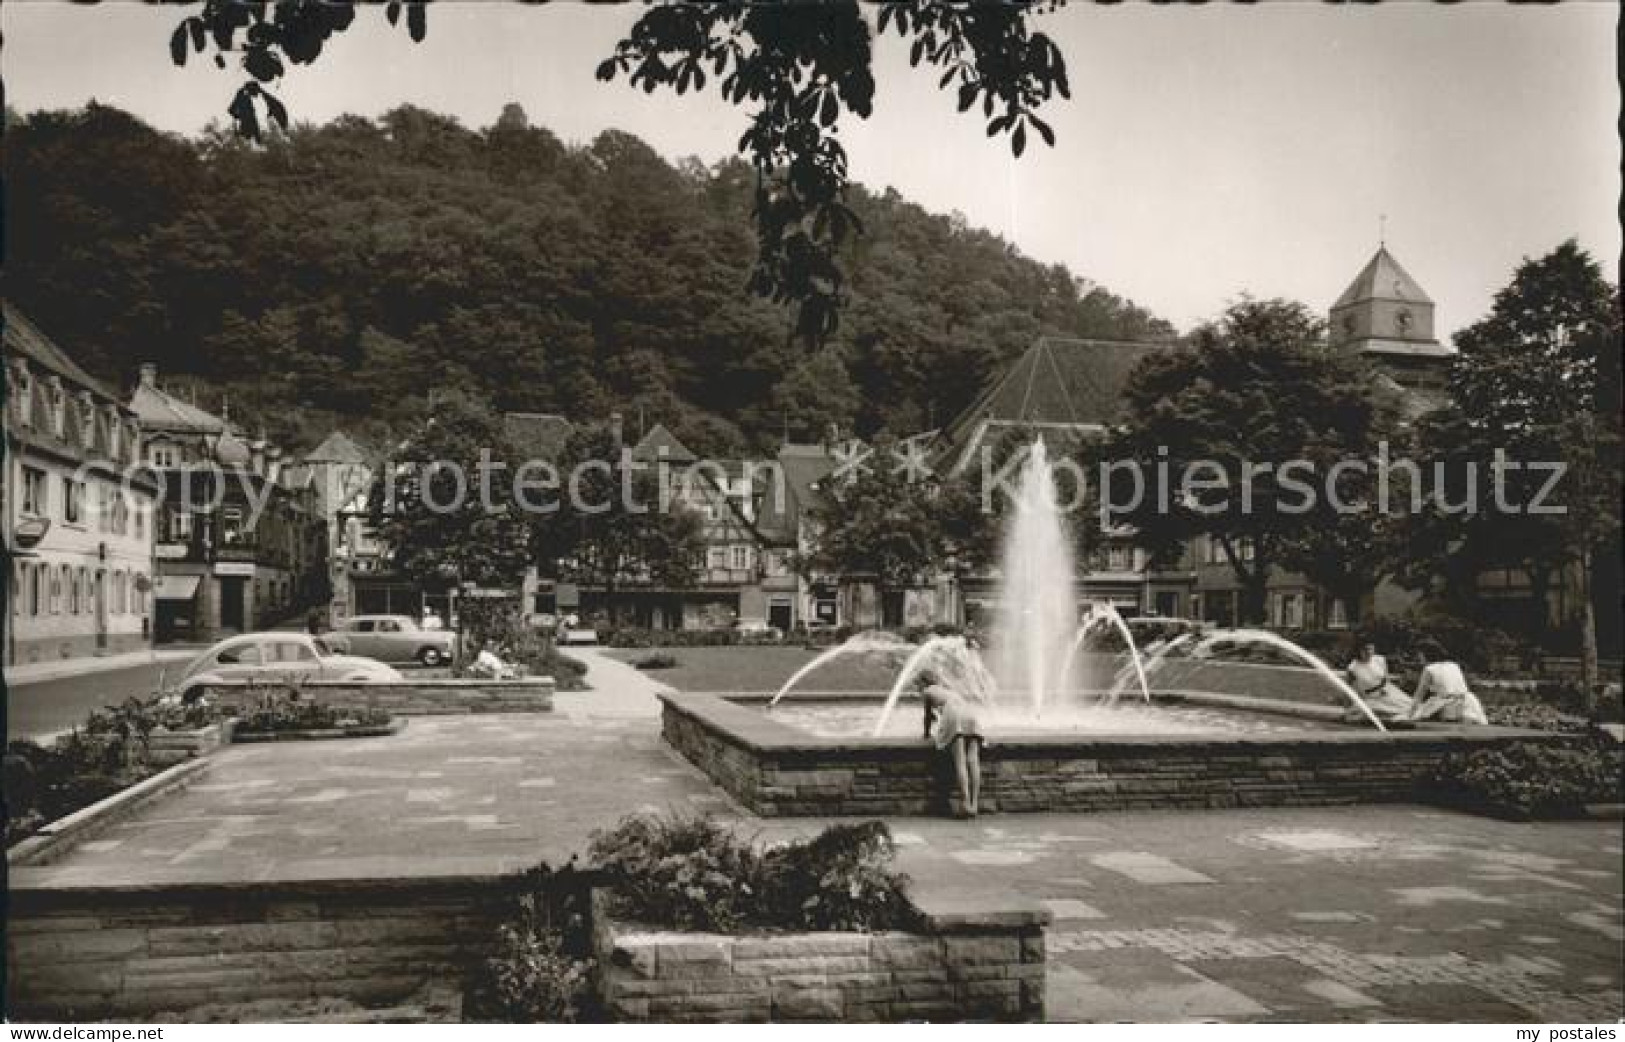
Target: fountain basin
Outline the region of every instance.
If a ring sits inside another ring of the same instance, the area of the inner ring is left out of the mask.
[[[995,732],[983,755],[983,810],[1009,812],[1141,810],[1408,802],[1426,798],[1426,779],[1439,760],[1449,753],[1516,743],[1565,744],[1571,736],[1521,729],[1431,725],[1385,733],[1335,723],[1342,710],[1324,706],[1248,705],[1264,701],[1191,692],[1156,692],[1155,703],[1237,714],[1250,724],[1269,714],[1293,725],[1176,733]],[[673,747],[743,805],[761,816],[895,816],[944,814],[952,768],[916,731],[878,736],[819,734],[764,711],[771,693],[756,695],[664,692],[663,735]],[[878,714],[882,694],[833,697],[799,693],[796,710],[861,706]],[[897,715],[919,728],[916,708],[908,704]]]

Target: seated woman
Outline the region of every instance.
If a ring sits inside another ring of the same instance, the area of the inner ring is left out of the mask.
[[[1488,721],[1482,705],[1470,689],[1461,667],[1446,657],[1447,653],[1439,644],[1430,642],[1422,648],[1429,661],[1422,671],[1414,697],[1414,705],[1406,719],[1418,721],[1436,718],[1443,722],[1487,725]]]
[[[981,786],[980,749],[985,742],[974,705],[958,693],[942,685],[935,674],[927,670],[921,672],[916,682],[924,707],[924,737],[935,744],[938,750],[948,752],[953,759],[961,804],[956,816],[973,818],[977,816]]]
[[[1367,641],[1360,643],[1355,657],[1345,669],[1352,687],[1373,714],[1385,722],[1407,718],[1413,707],[1413,700],[1390,680],[1386,659],[1378,654],[1373,643]],[[1364,718],[1357,708],[1351,708],[1348,714],[1358,722]]]

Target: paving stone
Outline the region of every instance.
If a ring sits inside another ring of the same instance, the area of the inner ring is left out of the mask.
[[[1214,880],[1200,873],[1187,869],[1164,857],[1150,853],[1124,851],[1091,856],[1089,860],[1096,866],[1125,875],[1139,883],[1152,886],[1213,884]]]

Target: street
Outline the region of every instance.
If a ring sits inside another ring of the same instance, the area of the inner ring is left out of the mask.
[[[7,734],[9,739],[30,738],[54,734],[82,723],[91,711],[110,704],[116,704],[133,695],[149,697],[157,691],[161,674],[166,670],[172,678],[184,665],[184,660],[134,665],[126,668],[14,685],[8,681],[6,689]]]

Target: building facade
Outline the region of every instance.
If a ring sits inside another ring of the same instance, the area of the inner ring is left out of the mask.
[[[285,470],[282,450],[261,438],[250,439],[223,418],[160,388],[155,366],[144,365],[129,407],[141,421],[144,461],[161,476],[162,498],[156,536],[155,629],[159,641],[212,641],[222,635],[265,628],[327,599],[327,529],[316,510],[309,475]]]
[[[109,387],[91,377],[15,308],[5,307],[4,360],[8,391],[5,423],[4,520],[11,581],[5,662],[8,666],[57,661],[149,648],[153,629],[154,521],[159,488],[151,475],[140,470],[140,432],[137,418]]]

